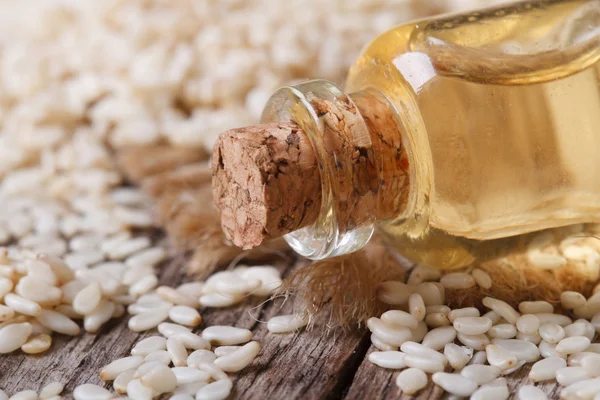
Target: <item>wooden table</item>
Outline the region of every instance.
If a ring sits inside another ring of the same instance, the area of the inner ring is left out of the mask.
[[[210,309],[202,312],[203,322],[201,327],[220,324],[237,326],[253,330],[256,340],[262,342],[263,350],[250,366],[233,376],[234,390],[231,399],[345,399],[349,400],[410,398],[401,394],[394,382],[398,371],[387,370],[376,366],[367,361],[368,353],[375,350],[370,344],[369,333],[364,329],[346,333],[323,334],[319,329],[284,335],[271,334],[267,331],[265,322],[273,315],[290,313],[290,303],[277,300],[266,302],[250,298],[243,304],[227,309]],[[39,390],[45,385],[53,381],[60,381],[66,385],[65,398],[70,398],[74,388],[83,383],[104,384],[99,377],[99,369],[113,360],[128,355],[133,345],[145,336],[156,335],[156,330],[137,335],[127,328],[127,316],[117,320],[112,320],[97,334],[82,334],[76,338],[55,334],[52,349],[40,356],[26,355],[20,352],[0,356],[0,387],[10,394],[20,390],[30,389]],[[161,284],[176,285],[189,279],[183,274],[184,259],[170,261],[161,271]],[[526,365],[516,374],[510,375],[509,384],[512,398],[516,399],[519,385],[528,384],[527,374],[530,366]],[[443,398],[443,390],[431,384],[415,398],[422,399]],[[558,398],[560,391],[556,383],[548,383],[541,386],[551,398]],[[294,266],[283,267],[285,276]],[[112,389],[110,382],[104,386]]]

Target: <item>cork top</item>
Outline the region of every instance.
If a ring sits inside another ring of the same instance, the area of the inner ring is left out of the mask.
[[[229,130],[221,134],[215,144],[212,162],[213,178],[213,199],[221,217],[222,228],[229,239],[236,245],[245,249],[256,247],[266,240],[278,237],[311,224],[317,219],[321,205],[321,182],[317,158],[306,134],[294,122],[265,124]]]

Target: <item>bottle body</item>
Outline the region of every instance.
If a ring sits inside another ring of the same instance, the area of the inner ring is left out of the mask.
[[[464,267],[475,261],[501,256],[527,241],[522,236],[541,230],[578,224],[600,222],[600,157],[596,156],[600,143],[600,1],[537,1],[401,26],[382,35],[370,44],[352,68],[346,86],[348,92],[375,90],[384,94],[394,109],[408,153],[411,178],[410,210],[377,225],[384,238],[402,253],[415,261],[442,268]]]
[[[597,235],[600,221],[600,79],[600,0],[538,0],[398,26],[375,39],[363,52],[350,71],[344,91],[327,81],[311,81],[280,89],[268,102],[262,117],[264,123],[292,121],[305,132],[314,150],[320,171],[321,205],[315,222],[284,236],[298,253],[316,259],[352,252],[363,246],[376,228],[387,242],[413,261],[448,270],[504,257],[575,235]],[[562,263],[560,254],[540,257],[549,265]],[[537,231],[556,230],[542,235],[539,240]],[[532,254],[540,260],[538,248]]]

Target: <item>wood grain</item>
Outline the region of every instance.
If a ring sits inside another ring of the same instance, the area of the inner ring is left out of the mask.
[[[375,399],[433,399],[444,398],[443,391],[431,383],[415,397],[403,396],[395,384],[398,372],[377,367],[365,359],[368,353],[375,350],[370,344],[368,331],[356,330],[351,332],[326,334],[317,329],[293,334],[279,335],[268,333],[265,322],[272,316],[291,312],[291,302],[281,299],[265,302],[261,299],[249,298],[243,305],[221,310],[210,309],[202,311],[203,326],[222,324],[244,327],[253,331],[256,339],[263,344],[263,351],[249,367],[234,376],[234,392],[231,399],[343,399],[352,400]],[[56,334],[51,350],[40,356],[31,356],[17,352],[0,357],[0,387],[10,394],[27,389],[39,390],[48,383],[58,381],[66,385],[66,398],[71,398],[70,394],[76,386],[85,383],[103,384],[98,375],[100,368],[117,358],[127,356],[135,343],[144,337],[155,335],[156,331],[138,334],[128,330],[126,317],[119,320],[113,320],[97,334],[83,334],[74,338]],[[165,264],[161,274],[161,284],[175,285],[190,279],[183,274],[185,258],[179,257]],[[519,386],[530,383],[526,376],[531,366],[527,365],[509,378],[511,399],[516,399]],[[539,385],[553,400],[559,397],[559,387],[553,382]],[[285,276],[293,267],[292,263],[288,265],[281,264]],[[327,321],[321,320],[316,325],[322,325]]]

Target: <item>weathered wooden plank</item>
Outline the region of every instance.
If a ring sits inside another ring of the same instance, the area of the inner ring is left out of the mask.
[[[367,353],[375,350],[370,345],[369,334],[363,330],[341,333],[326,334],[320,329],[284,335],[270,334],[266,328],[266,321],[274,315],[290,313],[292,304],[279,299],[272,301],[250,297],[243,304],[227,309],[208,309],[202,311],[203,323],[201,327],[219,324],[233,325],[250,329],[255,333],[255,338],[263,344],[263,350],[251,366],[236,375],[233,398],[240,399],[343,399],[347,400],[412,398],[401,393],[394,383],[398,373],[375,366],[366,359]],[[72,338],[55,334],[52,350],[40,356],[27,356],[19,352],[0,356],[0,387],[10,393],[27,389],[38,390],[49,382],[58,381],[66,383],[66,393],[71,393],[76,386],[86,382],[103,384],[98,375],[100,368],[114,359],[128,355],[132,346],[143,337],[155,335],[155,331],[142,334],[131,333],[126,325],[127,317],[107,324],[97,335],[85,334]],[[177,257],[162,269],[161,284],[176,285],[188,279],[183,274],[185,257]],[[517,398],[518,387],[529,383],[527,376],[530,366],[526,366],[508,378],[511,398]],[[443,391],[432,383],[415,397],[421,400],[443,398]],[[555,382],[537,384],[552,398],[558,398],[560,389]],[[287,274],[293,267],[282,264],[281,268]],[[324,324],[325,316],[321,316],[315,325]]]
[[[243,304],[227,309],[210,309],[202,311],[203,326],[223,324],[247,328],[254,331],[256,340],[260,341],[264,347],[261,354],[250,367],[235,376],[235,389],[234,398],[262,399],[267,398],[325,398],[329,396],[339,397],[348,384],[345,380],[347,370],[352,372],[362,359],[362,354],[357,360],[354,351],[359,346],[364,335],[360,332],[332,335],[325,335],[319,330],[283,335],[270,334],[266,328],[266,322],[271,316],[291,312],[291,303],[280,300],[273,302],[251,297]],[[98,375],[99,370],[114,359],[129,355],[131,347],[145,336],[156,335],[155,331],[139,334],[130,331],[127,327],[127,317],[107,324],[98,334],[84,334],[74,337],[55,335],[51,350],[39,356],[31,356],[17,352],[0,357],[0,387],[10,394],[27,389],[40,390],[44,385],[53,381],[60,381],[66,385],[65,393],[70,393],[77,386],[83,383],[103,384]],[[162,269],[161,284],[176,285],[186,280],[183,270],[184,258],[179,258],[169,263]],[[346,363],[354,357],[353,365]],[[281,266],[286,271],[292,267]]]

